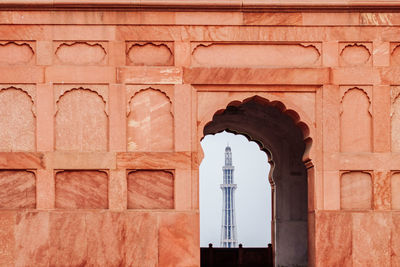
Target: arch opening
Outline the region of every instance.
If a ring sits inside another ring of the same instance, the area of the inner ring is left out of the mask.
[[[200,181],[199,185],[200,199],[200,245],[204,248],[212,244],[213,248],[218,247],[229,247],[223,242],[226,227],[224,218],[225,208],[224,194],[226,190],[222,187],[225,182],[236,185],[233,194],[233,215],[235,223],[232,227],[236,228],[236,248],[240,243],[245,248],[266,248],[271,241],[271,188],[267,179],[270,168],[267,156],[256,143],[250,141],[242,135],[235,135],[231,133],[224,132],[213,135],[207,135],[201,142],[204,157],[200,166]],[[230,163],[225,161],[228,155]],[[232,171],[227,165],[232,165]]]
[[[225,131],[246,136],[249,140],[257,143],[262,151],[267,154],[271,168],[268,178],[270,182],[272,191],[272,239],[274,254],[274,266],[308,266],[308,191],[307,166],[311,166],[308,156],[312,141],[309,135],[309,127],[301,121],[297,112],[286,108],[284,104],[278,101],[271,102],[264,98],[256,96],[241,101],[234,101],[228,104],[226,108],[215,113],[212,120],[204,126],[203,135],[211,135]]]

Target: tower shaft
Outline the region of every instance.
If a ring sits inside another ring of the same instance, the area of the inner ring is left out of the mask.
[[[220,185],[223,195],[222,212],[221,235],[221,247],[225,247],[230,248],[237,247],[237,237],[235,207],[234,195],[237,186],[234,182],[234,166],[232,166],[232,154],[231,150],[228,145],[225,150],[225,166],[222,167],[223,173],[223,184]]]

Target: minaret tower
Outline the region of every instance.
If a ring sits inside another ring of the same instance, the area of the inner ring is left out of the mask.
[[[222,221],[221,232],[221,247],[225,247],[230,248],[237,247],[237,240],[236,223],[235,208],[234,193],[237,186],[234,182],[233,177],[234,170],[234,166],[232,166],[232,154],[231,149],[228,144],[225,150],[225,166],[223,166],[223,182],[220,186],[223,193]]]

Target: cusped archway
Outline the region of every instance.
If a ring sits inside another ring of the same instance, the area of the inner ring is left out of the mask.
[[[273,229],[272,234],[275,257],[275,266],[308,266],[308,195],[307,166],[311,166],[308,153],[312,140],[309,136],[309,127],[301,121],[297,112],[286,108],[284,104],[278,101],[270,101],[257,95],[242,101],[235,101],[228,104],[226,108],[216,112],[211,121],[206,124],[203,131],[204,135],[215,134],[224,131],[245,135],[249,140],[257,142],[262,150],[267,153],[272,167],[269,179],[271,183],[273,198],[272,202],[273,208]]]

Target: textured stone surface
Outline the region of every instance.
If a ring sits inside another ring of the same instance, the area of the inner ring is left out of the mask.
[[[35,117],[33,105],[34,106],[32,98],[24,91],[11,87],[11,88],[0,90],[0,128],[2,129],[0,132],[0,151],[36,151],[35,142]]]
[[[167,152],[163,153],[147,152],[139,152],[135,153],[117,153],[117,168],[138,169],[190,169],[192,162],[192,155],[187,152],[179,152],[173,153]]]
[[[7,42],[5,43],[0,43],[0,63],[4,64],[8,64],[12,65],[17,64],[24,64],[28,63],[32,60],[34,55],[34,51],[30,43],[25,43]]]
[[[5,209],[15,209],[36,208],[36,178],[34,173],[27,171],[0,171],[0,208]]]
[[[174,177],[173,173],[166,171],[132,171],[127,175],[128,193],[128,209],[174,209]]]
[[[41,153],[14,152],[13,153],[1,152],[0,152],[0,168],[3,169],[41,169],[45,168],[44,155]]]
[[[146,89],[133,96],[129,102],[129,106],[130,108],[127,120],[127,136],[128,140],[127,145],[127,151],[172,151],[174,147],[173,130],[173,117],[172,113],[171,102],[165,93],[158,90],[150,89]]]
[[[19,212],[16,216],[15,228],[14,232],[16,253],[15,254],[15,266],[25,266],[29,265],[42,266],[48,266],[50,261],[51,249],[49,242],[50,233],[49,220],[49,213],[45,212]]]
[[[14,264],[15,256],[15,238],[14,231],[16,223],[16,212],[1,212],[0,217],[0,265],[5,266],[11,266]]]
[[[393,213],[392,215],[391,236],[391,266],[395,266],[400,265],[400,228],[398,227],[400,223],[400,214],[398,213]]]
[[[391,214],[378,212],[373,214],[363,213],[357,213],[353,214],[353,225],[352,229],[353,233],[353,243],[352,247],[353,251],[353,266],[390,266],[391,246]],[[369,253],[365,253],[368,249]]]
[[[233,68],[219,67],[211,68],[207,67],[203,68],[193,67],[191,68],[184,69],[183,76],[184,83],[197,84],[218,84],[222,85],[231,84],[246,84],[263,85],[268,84],[272,85],[277,84],[323,84],[330,80],[329,75],[329,70],[322,68],[313,69],[307,68],[295,68],[291,69],[285,68]],[[264,78],[268,76],[268,80]]]
[[[127,43],[127,64],[130,65],[156,66],[166,66],[173,65],[173,53],[169,45],[162,43]]]
[[[316,66],[320,64],[320,52],[318,48],[319,44],[311,44],[275,45],[262,45],[258,44],[254,45],[244,44],[217,44],[197,44],[192,53],[192,65],[197,66],[241,66],[245,67],[250,66]]]
[[[372,185],[371,176],[369,173],[357,172],[348,172],[342,174],[341,179],[341,188],[340,192],[341,206],[342,209],[372,209]]]
[[[342,98],[341,123],[341,152],[359,152],[372,151],[372,122],[370,110],[370,100],[368,95],[361,89],[356,88],[354,89],[349,89]]]
[[[117,73],[118,83],[137,84],[182,84],[182,69],[175,67],[147,67],[149,66],[141,67],[132,66],[128,68],[121,68],[117,69]]]
[[[328,212],[318,212],[316,215],[316,235],[315,239],[316,243],[316,262],[317,266],[353,266],[352,249],[352,217],[350,213]],[[346,227],[338,227],[338,225],[346,225]],[[335,251],[335,253],[331,252]]]
[[[72,43],[63,43],[59,44],[55,52],[56,57],[60,62],[65,64],[80,65],[87,65],[85,64],[93,65],[100,64],[105,61],[107,53],[105,49],[101,43],[74,42]]]
[[[342,49],[340,55],[341,62],[340,60],[341,65],[348,66],[357,66],[368,65],[368,63],[371,63],[371,56],[370,45],[372,44],[352,43],[343,43],[342,45],[341,43]]]
[[[61,265],[74,266],[81,266],[87,264],[88,252],[87,247],[87,237],[85,217],[85,213],[72,213],[54,212],[50,214],[49,222],[50,221],[49,237],[50,247],[49,251],[50,261],[50,266],[57,266]]]
[[[400,48],[398,43],[396,43],[392,45],[396,45],[394,46],[396,47],[392,48],[391,57],[391,61],[393,65],[399,65],[400,63]]]
[[[391,177],[391,208],[396,210],[400,210],[400,194],[397,192],[400,192],[400,173],[393,173]]]
[[[158,230],[159,226],[159,216],[151,213],[132,213],[128,212],[126,215],[126,265],[138,267],[144,266],[148,267],[157,266],[162,266],[159,262],[160,258],[158,244],[160,242]]]
[[[129,247],[130,241],[129,243],[121,242],[122,240],[126,240],[127,228],[125,224],[125,219],[126,217],[124,213],[117,213],[104,212],[100,213],[91,213],[86,215],[85,226],[86,224],[87,244],[87,265],[100,266],[123,266],[125,263],[125,259],[126,247]]]
[[[0,160],[0,266],[199,266],[198,167],[203,156],[199,142],[203,138],[205,126],[230,106],[229,115],[244,117],[234,123],[228,120],[218,130],[233,128],[264,145],[275,142],[270,139],[260,142],[264,133],[273,133],[277,140],[299,129],[299,153],[294,162],[291,153],[282,157],[282,150],[295,148],[288,137],[272,156],[275,177],[295,177],[304,170],[300,160],[307,161],[309,188],[300,188],[298,182],[284,184],[284,191],[291,199],[274,207],[279,220],[290,221],[277,226],[277,232],[296,242],[286,243],[281,250],[279,236],[275,241],[277,260],[297,253],[304,255],[307,243],[310,266],[399,266],[399,258],[400,162],[400,108],[398,99],[400,79],[400,14],[395,12],[400,6],[397,1],[280,1],[276,0],[164,1],[114,1],[102,0],[78,1],[46,0],[26,1],[2,0],[0,6]],[[262,104],[258,116],[271,106],[289,116],[296,127],[293,131],[277,131],[282,125],[282,120],[274,120],[271,127],[261,130],[266,124],[235,105],[255,96]],[[295,222],[307,208],[294,209],[287,206],[298,204],[297,197],[310,200],[308,222]],[[246,124],[253,119],[256,126],[251,135]],[[301,250],[291,245],[302,242]],[[299,169],[291,169],[298,160]]]
[[[393,87],[391,92],[392,96],[392,103],[391,110],[392,114],[391,119],[391,134],[392,148],[391,146],[392,151],[396,152],[400,152],[400,140],[399,136],[400,132],[400,101],[398,97],[399,95],[399,88],[397,87]]]
[[[65,93],[57,102],[57,111],[55,121],[55,130],[56,150],[67,151],[107,151],[108,147],[108,120],[106,112],[104,99],[95,92],[89,90],[79,89],[74,89]]]
[[[159,258],[159,266],[174,267],[189,267],[198,266],[199,252],[200,254],[199,248],[190,244],[199,244],[199,221],[198,214],[192,214],[179,213],[175,214],[166,214],[160,217],[159,240],[158,248]],[[186,255],[183,258],[182,255]]]
[[[390,210],[391,194],[391,185],[390,181],[391,181],[390,173],[388,172],[383,172],[379,171],[374,173],[373,182],[373,208],[376,210]]]
[[[55,202],[56,208],[71,209],[104,209],[108,207],[108,177],[107,173],[99,171],[63,171],[57,173],[55,179]]]

